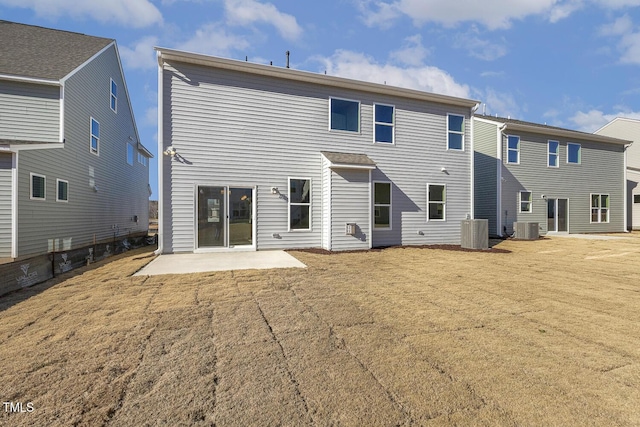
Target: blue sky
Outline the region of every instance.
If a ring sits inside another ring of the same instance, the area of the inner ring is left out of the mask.
[[[285,66],[285,51],[290,50],[292,68],[476,99],[485,104],[477,111],[591,132],[618,116],[640,118],[640,0],[329,0],[321,1],[278,0],[5,0],[0,0],[0,19],[112,38],[117,40],[141,141],[157,155],[157,66],[153,46],[160,46],[225,57]],[[150,169],[153,199],[157,199],[157,168],[155,158]]]

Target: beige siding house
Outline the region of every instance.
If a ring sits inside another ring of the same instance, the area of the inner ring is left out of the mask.
[[[624,118],[616,118],[596,132],[596,134],[625,139],[633,142],[626,152],[626,167],[627,209],[627,228],[630,229],[640,230],[640,120]]]

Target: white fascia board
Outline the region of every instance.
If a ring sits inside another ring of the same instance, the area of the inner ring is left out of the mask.
[[[40,144],[26,144],[14,143],[16,144],[8,143],[9,144],[0,143],[0,151],[5,152],[13,152],[33,150],[51,149],[55,149],[64,148],[65,144],[60,142],[54,143],[48,143],[44,142]]]
[[[328,168],[333,169],[353,169],[368,170],[372,170],[376,169],[376,165],[365,165],[345,164],[335,163],[329,162]]]
[[[155,47],[158,54],[158,60],[160,64],[166,61],[174,61],[254,74],[341,88],[346,89],[357,90],[388,95],[463,107],[472,108],[479,104],[480,101],[403,88],[376,83],[372,83],[339,77],[325,75],[311,72],[258,64],[242,61],[216,57],[171,49]]]
[[[27,83],[39,84],[53,86],[60,86],[62,85],[61,81],[52,79],[48,79],[34,78],[22,76],[8,75],[4,74],[0,74],[0,80],[4,80],[20,82]]]
[[[580,140],[599,143],[604,143],[622,145],[628,145],[632,143],[632,141],[625,140],[594,134],[585,133],[576,131],[561,129],[539,127],[534,125],[529,125],[517,123],[510,123],[506,122],[504,129],[506,131],[519,131],[566,138],[578,141]]]

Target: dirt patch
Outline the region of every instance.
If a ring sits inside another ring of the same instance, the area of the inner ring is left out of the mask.
[[[429,249],[449,251],[468,252],[502,253],[509,253],[512,251],[496,247],[502,240],[493,240],[492,239],[489,250],[465,248],[459,245],[447,244],[421,245],[399,245],[375,248],[370,249],[338,251],[331,251],[321,248],[310,248],[291,250],[286,251],[288,252],[300,252],[311,253],[321,255],[335,255],[353,253],[362,253],[379,252],[392,249]]]
[[[0,299],[0,399],[33,411],[0,413],[0,424],[15,426],[115,425],[120,426],[163,425],[590,425],[625,426],[640,425],[640,273],[640,238],[610,241],[555,238],[532,241],[504,240],[493,248],[510,252],[501,257],[492,252],[405,247],[330,256],[306,251],[290,251],[309,267],[305,269],[250,270],[147,277],[130,276],[152,258],[148,252],[129,253],[105,264]]]

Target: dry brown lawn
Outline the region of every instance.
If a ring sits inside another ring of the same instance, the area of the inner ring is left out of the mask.
[[[152,258],[149,252],[134,251],[95,268],[81,270],[48,283],[0,298],[0,400],[33,404],[33,412],[7,414],[1,407],[0,425],[20,426],[269,425],[439,426],[443,425],[498,426],[640,426],[640,234],[631,239],[610,241],[548,238],[533,242],[505,241],[496,246],[510,253],[468,252],[409,248],[333,255],[293,252],[308,269],[251,270],[178,276],[134,277],[130,276]]]

